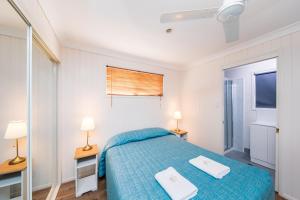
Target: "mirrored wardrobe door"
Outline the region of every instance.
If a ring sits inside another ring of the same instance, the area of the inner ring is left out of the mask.
[[[27,25],[13,8],[7,1],[1,0],[0,3],[0,200],[13,199],[26,199],[27,183],[27,150],[28,152],[27,143],[27,79]]]
[[[51,193],[56,185],[57,181],[57,155],[56,148],[57,150],[56,117],[56,65],[50,61],[46,53],[38,43],[37,41],[33,41],[32,58],[32,138],[31,142],[32,158],[32,199],[37,200],[43,200],[51,196]]]

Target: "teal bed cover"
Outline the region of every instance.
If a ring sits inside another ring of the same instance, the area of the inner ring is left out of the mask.
[[[159,184],[154,177],[156,173],[171,166],[175,168],[179,173],[195,185],[198,189],[198,195],[192,199],[211,200],[271,200],[275,199],[274,186],[272,178],[268,171],[233,160],[201,148],[185,141],[175,136],[164,129],[158,128],[150,128],[146,129],[138,130],[123,133],[115,136],[109,140],[101,155],[99,163],[99,177],[106,176],[107,194],[109,200],[158,200],[171,199]],[[231,172],[223,178],[219,180],[205,173],[191,165],[188,161],[193,158],[202,155],[228,166],[231,168]]]

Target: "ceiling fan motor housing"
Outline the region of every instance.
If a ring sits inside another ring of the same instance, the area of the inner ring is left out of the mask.
[[[219,9],[217,15],[217,17],[218,21],[223,22],[221,23],[226,22],[230,21],[230,20],[240,16],[243,12],[245,8],[245,0],[224,0],[223,4]]]

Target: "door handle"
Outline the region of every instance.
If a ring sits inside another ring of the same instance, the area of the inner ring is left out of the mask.
[[[279,128],[276,128],[276,134],[279,134],[280,130]]]

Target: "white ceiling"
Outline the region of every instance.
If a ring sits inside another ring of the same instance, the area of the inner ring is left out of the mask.
[[[169,12],[207,8],[212,7],[218,7],[222,2],[222,0],[106,0],[39,0],[39,1],[61,42],[65,45],[73,44],[103,48],[109,49],[161,62],[169,63],[175,66],[185,66],[189,65],[232,46],[259,36],[296,22],[300,20],[300,0],[249,0],[248,6],[241,18],[240,41],[230,44],[225,43],[222,25],[214,19],[197,20],[167,24],[160,24],[160,15],[165,12]],[[173,28],[172,34],[165,34],[165,28]]]

